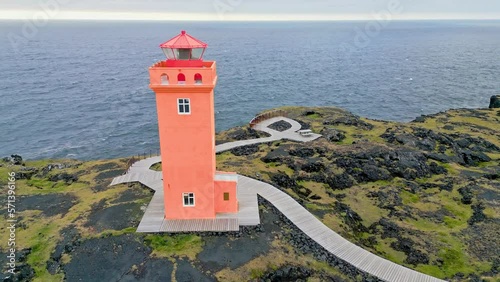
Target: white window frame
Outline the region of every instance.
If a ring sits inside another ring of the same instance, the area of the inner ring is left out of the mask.
[[[192,108],[191,106],[190,99],[188,98],[178,98],[177,101],[177,110],[179,115],[190,115],[191,113]],[[187,113],[185,110],[185,106],[187,105],[189,109],[189,110]],[[181,112],[181,105],[184,112]],[[187,103],[184,102],[187,100]]]
[[[188,193],[183,193],[182,202],[183,200],[183,206],[186,207],[194,207],[195,205],[195,193],[193,192],[186,192]],[[187,204],[186,206],[186,199],[187,199],[189,203],[189,199],[192,198],[193,205]]]

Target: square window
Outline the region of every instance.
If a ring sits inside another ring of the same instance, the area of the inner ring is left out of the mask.
[[[179,98],[177,103],[178,105],[178,114],[190,114],[190,99],[183,98]]]
[[[224,195],[224,201],[229,201],[229,193],[225,192],[227,193],[224,193],[223,197]]]
[[[195,206],[195,204],[194,193],[183,193],[183,206]]]

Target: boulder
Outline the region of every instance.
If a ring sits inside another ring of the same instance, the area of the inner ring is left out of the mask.
[[[286,173],[279,171],[280,172],[271,175],[271,179],[274,183],[280,187],[287,188],[292,188],[297,187],[297,184],[295,180],[289,177]]]
[[[291,128],[292,126],[291,124],[283,120],[278,121],[268,126],[268,128],[281,132],[285,131]]]
[[[339,142],[345,139],[346,137],[344,133],[340,131],[333,129],[323,128],[323,130],[321,130],[320,134],[324,136],[328,141],[333,142]]]
[[[345,172],[341,174],[336,174],[327,178],[326,181],[329,186],[334,190],[340,190],[352,187],[354,183],[353,179]]]
[[[10,160],[13,165],[22,165],[22,161],[23,161],[22,157],[19,155],[14,154],[12,155],[11,156]]]
[[[302,165],[301,169],[306,172],[311,173],[316,172],[320,172],[324,170],[325,170],[326,166],[321,162],[318,162],[312,161]]]
[[[303,147],[299,147],[291,150],[289,152],[290,155],[302,158],[307,158],[311,157],[315,154],[315,150],[312,148]]]
[[[490,99],[490,103],[489,108],[500,108],[500,95],[493,95]]]
[[[59,181],[63,181],[67,184],[70,184],[79,180],[77,176],[73,174],[69,174],[64,172],[65,173],[56,174],[49,177],[49,180],[55,182]]]
[[[251,155],[259,151],[259,146],[256,144],[252,144],[254,145],[249,145],[245,146],[237,147],[230,150],[231,153],[236,156],[244,156]]]

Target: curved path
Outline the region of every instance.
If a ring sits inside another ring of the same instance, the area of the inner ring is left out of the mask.
[[[325,225],[290,196],[272,185],[247,177],[239,175],[238,186],[257,194],[267,200],[272,204],[302,231],[336,257],[352,265],[360,270],[386,281],[428,282],[443,281],[428,275],[415,271],[382,258],[363,249],[345,239]],[[313,140],[321,136],[316,134],[310,137],[304,137],[295,132],[301,128],[299,122],[283,117],[277,117],[258,124],[253,128],[270,133],[270,137],[226,143],[215,147],[217,153],[241,146],[276,141],[282,139],[286,139],[303,142]],[[146,213],[153,210],[150,206],[163,205],[163,194],[161,172],[149,170],[152,165],[161,161],[161,157],[154,157],[134,163],[126,174],[114,179],[111,185],[122,183],[138,181],[156,191]],[[282,132],[275,131],[266,126],[280,120],[284,120],[292,124],[292,128]],[[159,220],[163,220],[163,212],[158,212],[154,215]]]

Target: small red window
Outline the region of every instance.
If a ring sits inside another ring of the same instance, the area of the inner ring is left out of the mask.
[[[198,73],[194,76],[195,83],[200,84],[202,83],[202,75]]]
[[[186,80],[185,75],[183,73],[179,73],[178,76],[178,83],[180,84],[184,84]]]

